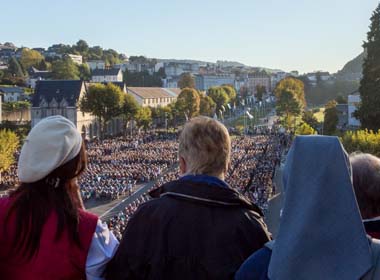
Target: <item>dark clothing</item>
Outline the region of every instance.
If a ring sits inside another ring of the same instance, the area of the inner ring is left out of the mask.
[[[178,279],[182,280],[191,279],[233,279],[235,272],[247,257],[262,247],[269,240],[270,236],[260,215],[254,211],[257,207],[248,202],[235,191],[229,188],[223,188],[214,184],[209,179],[206,183],[184,178],[164,185],[156,193],[160,193],[160,198],[154,199],[140,206],[128,224],[117,252],[107,269],[106,279]]]
[[[380,220],[376,220],[372,221],[364,221],[364,226],[367,234],[369,235],[373,238],[380,239]]]
[[[268,269],[270,260],[272,253],[272,251],[266,247],[263,248],[256,252],[247,259],[242,265],[237,272],[235,276],[235,280],[269,280],[268,276]]]

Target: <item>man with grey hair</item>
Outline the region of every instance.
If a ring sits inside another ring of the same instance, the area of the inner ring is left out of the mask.
[[[181,178],[163,185],[159,189],[157,198],[141,205],[129,222],[123,236],[119,249],[107,269],[107,279],[216,279],[220,280],[233,278],[235,272],[246,258],[261,247],[271,238],[263,221],[261,212],[257,207],[246,200],[237,192],[229,187],[224,178],[228,168],[230,159],[231,145],[230,137],[226,128],[216,120],[205,117],[197,117],[186,123],[179,139],[179,165]]]
[[[352,165],[353,179],[353,184],[357,200],[367,234],[375,238],[380,239],[380,160],[378,157],[365,153],[358,153],[350,156],[350,160]]]

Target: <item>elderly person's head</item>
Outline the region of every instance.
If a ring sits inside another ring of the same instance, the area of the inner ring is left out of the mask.
[[[362,153],[357,154],[350,155],[350,160],[352,165],[353,175],[353,183],[357,199],[359,206],[363,219],[367,219],[376,217],[380,216],[380,159],[370,154]]]
[[[224,176],[227,171],[230,159],[231,143],[230,137],[227,128],[219,122],[209,117],[196,117],[186,123],[179,137],[179,152],[180,170],[181,174],[195,174],[193,175],[203,174],[218,177],[224,180]]]

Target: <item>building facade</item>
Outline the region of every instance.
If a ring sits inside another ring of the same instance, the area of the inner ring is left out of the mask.
[[[361,100],[359,92],[356,92],[356,93],[349,95],[348,96],[348,125],[351,127],[360,127],[361,125],[360,120],[359,120],[354,117],[354,113],[357,109],[359,104],[360,104]]]
[[[76,126],[79,132],[85,137],[91,138],[99,135],[99,127],[94,116],[88,113],[82,112],[79,107],[80,102],[86,90],[87,90],[84,82],[80,80],[50,80],[48,81],[38,81],[36,86],[35,93],[32,100],[31,117],[31,126],[34,127],[41,119],[55,115],[61,115],[72,121]]]
[[[91,81],[94,82],[102,83],[107,82],[121,82],[123,81],[123,77],[121,69],[118,69],[110,68],[108,69],[94,69],[92,72],[92,76]]]
[[[235,75],[233,74],[207,74],[203,75],[195,75],[195,79],[196,89],[200,90],[205,91],[212,87],[219,86],[227,84],[230,85],[234,85],[235,81]]]
[[[178,88],[169,88],[147,87],[127,87],[127,94],[131,94],[141,106],[146,107],[154,107],[154,108],[166,106],[176,101],[178,96],[182,90]]]
[[[90,60],[86,62],[91,71],[95,70],[96,69],[105,69],[105,62],[102,60]]]
[[[15,86],[10,86],[12,87],[0,87],[0,93],[2,93],[4,102],[15,102],[25,100],[26,98],[23,88]]]
[[[267,92],[271,92],[272,89],[271,84],[271,76],[264,72],[257,72],[248,75],[247,84],[248,89],[252,94],[256,94],[257,92],[257,87],[259,86],[264,86]]]

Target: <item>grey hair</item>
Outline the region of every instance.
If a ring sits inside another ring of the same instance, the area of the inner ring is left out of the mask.
[[[364,153],[355,153],[350,156],[350,160],[352,165],[353,179],[353,184],[356,196],[363,219],[373,218],[379,216],[380,216],[380,158],[370,154]]]

